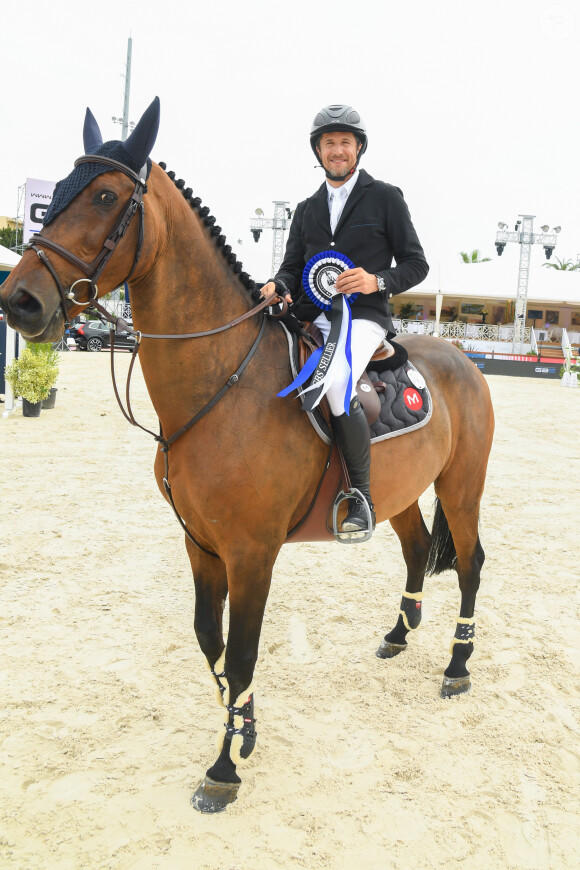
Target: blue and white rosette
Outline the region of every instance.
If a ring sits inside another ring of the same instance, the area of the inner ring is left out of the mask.
[[[338,370],[342,369],[341,360],[345,358],[350,372],[344,396],[344,412],[349,415],[350,399],[352,388],[352,365],[351,342],[352,320],[350,306],[358,294],[345,295],[333,289],[337,278],[342,272],[355,267],[349,258],[337,251],[326,251],[316,255],[309,260],[303,271],[303,285],[308,296],[314,304],[323,310],[329,312],[330,331],[325,345],[313,353],[292,383],[277,395],[283,397],[304,384],[312,376],[311,384],[303,390],[303,410],[312,411],[319,403],[331,385]]]

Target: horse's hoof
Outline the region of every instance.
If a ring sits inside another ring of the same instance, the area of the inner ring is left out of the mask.
[[[383,659],[392,658],[407,649],[408,644],[399,644],[393,643],[384,639],[376,652],[377,657]]]
[[[220,812],[226,809],[227,805],[236,800],[240,783],[217,782],[206,775],[191,798],[191,804],[197,810],[203,813],[215,813]]]
[[[469,692],[471,688],[471,680],[469,675],[466,676],[455,678],[444,677],[441,690],[441,698],[447,698]]]

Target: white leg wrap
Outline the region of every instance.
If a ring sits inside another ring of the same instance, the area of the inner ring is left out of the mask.
[[[474,643],[475,627],[475,621],[471,618],[466,618],[458,617],[456,629],[454,637],[451,642],[450,649],[450,653],[452,656],[455,644],[465,644]]]
[[[405,628],[409,631],[417,630],[419,626],[421,614],[421,604],[423,597],[423,592],[413,593],[406,592],[403,593],[401,605],[399,612],[402,617]],[[414,619],[415,623],[414,625],[410,624],[409,615],[404,608],[404,599],[407,599],[411,602],[416,602],[413,606],[418,612],[418,622],[415,614],[411,614],[411,619]]]
[[[215,689],[215,695],[217,703],[221,707],[225,706],[225,704],[220,686],[220,682],[227,687],[227,681],[224,675],[223,677],[225,666],[225,646],[222,654],[218,660],[217,660],[213,669],[206,658],[206,665],[212,676],[212,683]],[[226,693],[229,691],[226,687]]]
[[[234,734],[231,741],[230,757],[233,763],[237,765],[245,765],[249,759],[240,756],[240,751],[243,745],[244,739],[241,734]],[[242,707],[247,702],[254,691],[253,681],[248,688],[242,693],[238,697],[232,707],[238,708]],[[234,715],[233,720],[234,727],[238,730],[242,729],[244,725],[244,719],[242,715]]]
[[[243,739],[242,735],[235,734],[231,741],[230,757],[233,763],[237,766],[246,764],[249,759],[243,759],[240,754],[241,749],[243,744]]]
[[[244,738],[242,734],[233,734],[230,745],[230,758],[235,765],[245,764],[248,759],[241,756],[240,752],[244,742]],[[233,705],[229,705],[229,686],[227,686],[224,696],[224,702],[226,707],[241,708],[247,703],[254,690],[254,685],[252,681],[249,687],[237,697]],[[216,748],[219,754],[222,751],[230,717],[228,709],[228,714],[227,721],[223,722],[216,736]],[[241,715],[233,715],[232,727],[239,732],[244,726],[244,717]]]

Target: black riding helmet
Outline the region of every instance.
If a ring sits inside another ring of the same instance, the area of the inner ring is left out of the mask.
[[[357,165],[360,158],[367,148],[367,135],[364,123],[358,112],[353,107],[345,105],[329,105],[318,112],[311,127],[310,140],[311,147],[318,161],[322,166],[317,150],[317,146],[320,136],[324,133],[336,131],[352,132],[362,145],[357,158]]]

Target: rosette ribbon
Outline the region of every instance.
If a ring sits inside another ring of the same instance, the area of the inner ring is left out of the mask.
[[[343,372],[343,361],[346,360],[349,376],[344,397],[344,412],[349,414],[352,385],[352,359],[351,346],[352,320],[350,306],[358,294],[352,294],[348,297],[336,291],[334,287],[337,276],[347,269],[354,268],[354,264],[343,254],[333,251],[326,251],[316,255],[306,264],[303,274],[303,285],[309,298],[321,309],[329,312],[330,331],[324,347],[317,349],[308,360],[293,382],[276,395],[284,397],[311,379],[310,384],[302,390],[303,400],[302,409],[311,412],[319,403],[333,382],[338,371]]]

